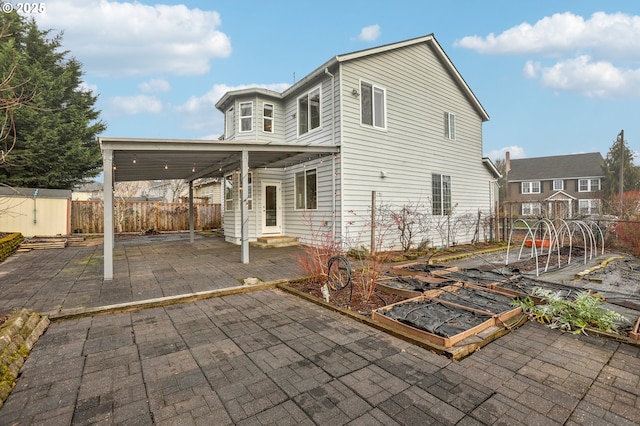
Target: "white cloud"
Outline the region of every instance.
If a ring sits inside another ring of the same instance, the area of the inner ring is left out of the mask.
[[[556,55],[583,50],[592,51],[598,58],[621,59],[636,61],[640,60],[640,16],[633,16],[621,13],[607,14],[603,12],[594,13],[587,21],[581,16],[566,12],[543,18],[532,25],[526,22],[507,30],[496,36],[493,32],[486,37],[474,36],[469,36],[455,42],[455,46],[474,50],[486,54],[529,54],[536,53],[546,55]]]
[[[281,93],[291,85],[283,82],[277,84],[254,84],[234,86],[230,86],[222,84],[216,84],[206,93],[201,96],[192,96],[184,103],[176,108],[176,111],[185,115],[186,125],[189,130],[202,130],[211,129],[212,117],[217,111],[215,105],[222,97],[226,93],[230,91],[254,88],[262,88]]]
[[[524,148],[517,146],[509,146],[498,149],[490,151],[486,156],[490,158],[494,162],[500,159],[504,160],[506,156],[506,151],[510,152],[510,158],[512,159],[525,158],[526,156]]]
[[[140,90],[144,92],[151,93],[156,93],[169,91],[171,87],[169,83],[163,79],[151,79],[151,80],[144,82],[139,85]]]
[[[144,113],[160,113],[163,108],[162,102],[158,99],[156,97],[143,95],[137,95],[135,96],[117,96],[110,99],[111,108],[112,108],[114,112],[126,115],[132,115]]]
[[[568,91],[577,92],[589,97],[598,98],[613,98],[640,97],[640,69],[632,70],[615,67],[612,63],[603,61],[594,61],[586,54],[573,59],[560,61],[550,67],[543,67],[538,64],[533,66],[529,61],[525,66],[525,76],[538,79],[542,85],[559,91]]]
[[[524,23],[509,29],[498,35],[492,33],[485,37],[475,36],[465,37],[455,42],[455,46],[471,49],[484,54],[525,55],[537,55],[541,60],[528,60],[524,65],[523,74],[526,78],[535,79],[543,86],[558,91],[576,92],[585,96],[601,98],[640,97],[640,68],[636,67],[640,60],[640,17],[619,13],[608,14],[603,12],[594,13],[588,20],[581,16],[566,12],[543,18],[534,24]],[[556,58],[554,63],[543,65],[541,61],[550,57]]]
[[[381,33],[379,25],[375,24],[362,28],[357,38],[362,41],[374,41],[379,38]]]
[[[222,24],[218,12],[191,9],[184,5],[146,5],[136,2],[118,2],[107,0],[48,0],[45,13],[33,15],[41,29],[51,29],[55,32],[64,30],[63,46],[74,54],[88,71],[104,76],[117,75],[143,75],[161,73],[179,75],[200,75],[210,70],[210,59],[230,56],[231,44],[227,35],[216,29]]]

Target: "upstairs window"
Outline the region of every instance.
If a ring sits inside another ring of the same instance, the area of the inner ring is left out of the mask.
[[[436,174],[432,174],[432,215],[449,215],[451,212],[451,177],[446,175]]]
[[[308,133],[310,131],[320,127],[320,88],[318,87],[298,98],[298,110],[297,114],[298,118],[298,134],[301,135]]]
[[[540,182],[538,181],[533,181],[529,182],[522,182],[521,185],[521,193],[524,194],[538,194],[541,192],[540,187]]]
[[[362,81],[360,86],[361,98],[361,123],[364,125],[369,125],[378,128],[386,129],[386,97],[385,90],[376,86]]]
[[[266,102],[263,106],[263,132],[273,133],[274,106],[271,104],[266,104]]]
[[[456,138],[456,131],[455,114],[449,112],[445,112],[445,137],[451,140],[455,140]]]
[[[253,117],[253,102],[244,102],[240,104],[240,132],[248,132],[252,131]]]
[[[556,191],[560,190],[564,190],[564,181],[560,179],[561,180],[555,179],[557,180],[553,180],[553,190]]]
[[[599,191],[600,189],[600,180],[601,179],[598,178],[594,179],[581,179],[579,180],[578,191],[581,192],[588,192]]]
[[[225,139],[229,139],[234,132],[234,108],[232,107],[227,110],[227,111],[225,115]]]

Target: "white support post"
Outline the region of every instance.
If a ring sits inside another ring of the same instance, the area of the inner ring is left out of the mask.
[[[248,199],[248,151],[243,149],[241,155],[241,183],[240,185],[241,189],[240,193],[241,199],[241,263],[245,264],[249,264],[249,222]]]
[[[112,280],[114,275],[113,268],[114,232],[114,221],[113,166],[113,150],[104,150],[103,154],[104,186],[103,184],[104,202],[104,240],[103,244],[104,248],[104,281]]]
[[[190,238],[190,242],[194,244],[195,236],[195,231],[194,208],[193,185],[193,181],[189,181],[189,220]]]

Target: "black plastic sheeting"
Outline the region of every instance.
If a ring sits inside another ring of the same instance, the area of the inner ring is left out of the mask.
[[[504,283],[499,284],[497,288],[501,288],[522,293],[529,295],[533,295],[533,289],[536,287],[544,288],[556,292],[560,292],[561,297],[567,298],[573,295],[574,291],[572,288],[558,284],[558,285],[552,283],[534,280],[522,276]]]
[[[391,280],[387,280],[381,281],[377,284],[389,287],[405,290],[415,291],[422,292],[427,290],[436,289],[449,285],[453,285],[457,282],[454,280],[450,280],[440,283],[428,283],[415,278],[410,277],[406,277],[398,276],[400,277],[395,277]]]
[[[428,300],[423,301],[409,301],[397,304],[393,306],[389,309],[380,313],[395,320],[418,329],[443,337],[451,337],[461,333],[481,324],[492,317],[489,315],[485,315],[445,305],[441,303]]]
[[[508,279],[510,277],[500,273],[499,273],[472,268],[459,271],[452,271],[438,276],[440,276],[457,280],[482,285],[486,285]]]
[[[450,291],[444,291],[436,298],[449,302],[455,303],[475,309],[486,310],[495,313],[502,313],[515,308],[511,304],[513,299],[505,295],[461,287]]]
[[[421,264],[415,264],[411,265],[403,266],[402,269],[405,269],[410,271],[425,272],[430,273],[434,271],[445,269],[448,267],[443,265]]]

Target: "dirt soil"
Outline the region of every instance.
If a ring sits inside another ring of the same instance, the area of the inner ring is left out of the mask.
[[[349,287],[334,293],[340,305],[363,315],[370,316],[373,310],[407,299],[407,298],[381,291],[376,291],[372,297],[368,299],[365,295],[360,286],[354,285],[349,299]],[[306,293],[321,300],[324,300],[321,288],[323,284],[318,281],[310,280],[306,280],[287,284],[291,287],[301,292]],[[336,303],[333,298],[331,303]]]

